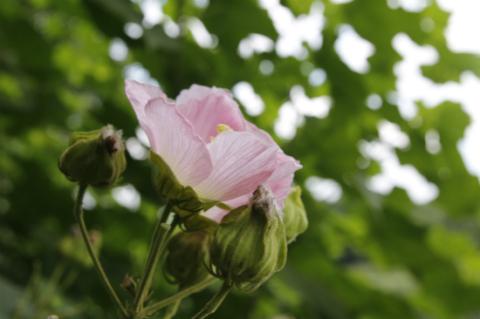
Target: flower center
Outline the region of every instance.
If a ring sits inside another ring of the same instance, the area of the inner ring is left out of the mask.
[[[233,130],[229,125],[225,124],[218,124],[216,128],[218,134],[219,134],[223,132],[229,131],[233,131]]]
[[[229,125],[221,123],[216,126],[217,135],[215,136],[210,136],[210,142],[212,142],[216,137],[217,136],[224,132],[230,132],[234,130],[229,126]]]

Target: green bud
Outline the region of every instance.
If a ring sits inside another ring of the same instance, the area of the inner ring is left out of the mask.
[[[256,289],[276,272],[282,269],[285,265],[287,253],[287,246],[284,226],[270,191],[261,185],[255,192],[250,204],[233,210],[224,218],[218,227],[211,245],[208,266],[212,274],[223,279],[229,284],[234,284],[239,288],[248,292]]]
[[[112,184],[119,178],[126,168],[125,149],[121,135],[121,131],[115,131],[112,125],[108,125],[99,130],[87,132],[78,132],[73,134],[70,145],[62,154],[59,161],[59,168],[62,172],[69,180],[82,184],[96,186],[107,186]]]
[[[223,203],[215,201],[201,199],[197,194],[192,187],[182,185],[177,179],[175,175],[168,165],[160,156],[153,152],[150,152],[150,157],[153,164],[153,179],[156,190],[160,197],[174,206],[173,211],[183,218],[188,217],[202,210],[207,210],[216,205],[222,207]]]
[[[301,197],[301,188],[298,186],[294,186],[291,192],[285,201],[284,213],[283,220],[285,227],[286,235],[288,243],[290,243],[294,241],[298,235],[302,234],[307,229],[308,225],[308,221],[305,209]]]
[[[206,218],[199,215],[196,215],[190,218],[189,224],[192,228],[187,225],[187,229],[176,234],[169,242],[167,249],[167,254],[164,271],[168,278],[179,285],[181,289],[193,285],[202,281],[210,275],[205,266],[206,257],[208,253],[208,249],[216,223],[210,221]]]

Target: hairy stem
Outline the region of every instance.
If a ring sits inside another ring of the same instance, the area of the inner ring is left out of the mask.
[[[182,299],[179,299],[167,307],[164,314],[163,319],[172,319],[178,311],[180,305],[182,301]]]
[[[206,318],[212,314],[217,310],[224,300],[230,291],[231,291],[232,287],[231,285],[224,281],[224,282],[221,288],[205,305],[193,318],[194,319],[202,319]]]
[[[196,284],[181,290],[175,294],[162,300],[157,302],[146,308],[141,314],[145,316],[152,315],[164,308],[170,305],[187,297],[192,294],[200,291],[204,289],[213,283],[216,279],[214,277],[210,277]]]
[[[170,225],[167,218],[171,210],[172,206],[167,203],[162,216],[158,221],[154,233],[144,272],[139,285],[134,302],[134,309],[136,313],[141,312],[143,305],[148,294],[153,280],[156,267],[163,254],[169,238],[175,226],[176,220]]]
[[[87,185],[80,184],[79,187],[75,203],[74,212],[75,217],[78,224],[84,241],[95,268],[99,275],[103,284],[104,284],[111,297],[120,310],[123,316],[126,317],[128,316],[126,309],[120,299],[110,282],[106,274],[100,261],[96,255],[92,245],[90,241],[88,231],[84,219],[84,212],[82,208],[82,204],[83,198],[87,188]]]

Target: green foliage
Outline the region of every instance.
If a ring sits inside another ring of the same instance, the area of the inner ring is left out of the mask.
[[[123,93],[124,68],[136,62],[144,66],[170,97],[194,83],[229,88],[241,81],[248,81],[265,102],[265,111],[251,120],[272,133],[280,106],[289,99],[290,89],[297,84],[303,86],[308,97],[330,95],[334,104],[326,118],[307,117],[292,141],[280,141],[285,151],[299,159],[304,167],[297,175],[297,184],[303,186],[309,175],[334,179],[344,191],[336,203],[315,200],[305,189],[303,195],[310,228],[289,246],[287,266],[251,296],[233,292],[213,318],[269,318],[280,317],[343,319],[348,318],[475,318],[479,314],[480,278],[480,184],[465,167],[457,147],[470,120],[460,106],[447,102],[430,109],[420,104],[417,116],[409,120],[402,118],[397,109],[386,97],[395,87],[394,65],[402,59],[392,46],[392,37],[403,32],[418,44],[435,46],[439,54],[439,63],[423,67],[424,74],[436,82],[456,81],[466,69],[480,75],[478,56],[450,52],[443,35],[449,16],[432,0],[422,12],[414,13],[390,8],[385,0],[355,0],[344,5],[323,1],[326,20],[321,49],[309,49],[305,60],[264,52],[242,59],[237,52],[239,41],[252,33],[265,35],[276,41],[279,36],[266,11],[254,0],[211,0],[207,7],[197,7],[194,0],[162,1],[165,13],[182,29],[179,37],[170,37],[162,24],[143,29],[143,36],[137,39],[128,37],[123,30],[127,22],[141,23],[143,18],[139,5],[143,1],[91,0],[1,0],[0,9],[0,318],[43,318],[50,313],[65,318],[115,318],[109,299],[70,233],[73,223],[72,186],[57,169],[57,159],[67,146],[70,132],[92,130],[109,123],[123,130],[125,139],[134,138],[138,123]],[[128,270],[140,274],[159,202],[152,182],[150,162],[128,156],[128,167],[120,184],[132,184],[141,194],[141,205],[132,213],[114,201],[110,190],[97,190],[89,194],[97,202],[87,213],[88,223],[102,235],[101,258],[117,287]],[[372,192],[367,186],[368,180],[380,171],[379,163],[364,156],[359,150],[359,143],[378,140],[378,124],[382,119],[397,124],[410,138],[409,148],[395,150],[401,164],[411,165],[438,187],[439,193],[433,202],[423,205],[413,203],[403,189],[395,188],[391,193],[383,195]],[[375,46],[368,74],[359,74],[351,70],[341,61],[334,48],[338,27],[347,23]],[[200,20],[219,42],[212,48],[199,47],[187,26],[192,17]],[[178,318],[188,318],[206,302],[213,292],[206,290],[180,306]],[[111,39],[122,40],[128,47],[127,59],[118,61],[109,57]],[[296,16],[309,13],[313,1],[281,0]],[[437,131],[442,147],[438,153],[427,152],[424,135],[431,130]],[[326,72],[327,80],[320,87],[308,84],[308,71],[319,67]],[[383,106],[375,111],[366,107],[365,100],[373,93],[383,98]],[[176,288],[164,282],[156,282],[156,293],[168,295]],[[267,60],[275,66],[271,74],[259,72],[259,68]],[[425,21],[435,21],[432,29],[421,28]]]

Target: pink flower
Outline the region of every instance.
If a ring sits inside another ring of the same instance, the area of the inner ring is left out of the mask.
[[[169,166],[180,183],[185,186],[191,186],[200,198],[221,201],[234,208],[245,204],[259,185],[265,185],[271,189],[279,207],[283,207],[284,200],[290,191],[294,172],[302,166],[295,159],[285,154],[267,133],[245,120],[238,106],[229,93],[225,90],[195,85],[181,92],[175,101],[170,100],[158,87],[127,80],[125,84],[126,95],[132,105],[141,126],[148,136],[152,151],[161,157]],[[208,210],[204,215],[218,222],[229,212],[215,207]]]

